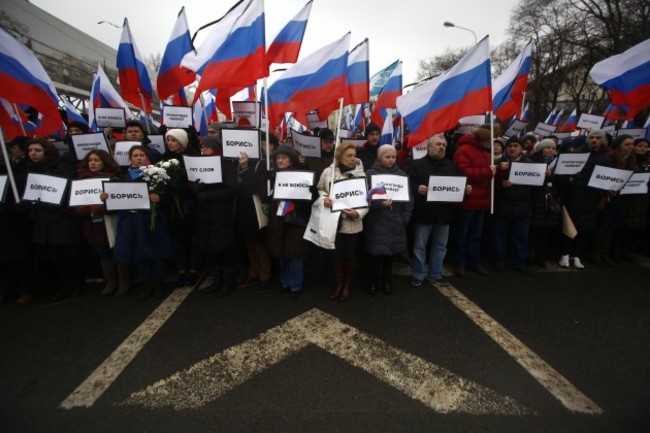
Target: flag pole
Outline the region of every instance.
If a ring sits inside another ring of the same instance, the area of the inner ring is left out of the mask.
[[[19,122],[22,133],[22,135],[27,136],[22,119],[19,114],[18,108],[15,102],[11,105],[13,106],[14,114],[17,118]]]
[[[0,140],[2,147],[2,153],[6,164],[8,176],[14,196],[16,203],[20,203],[20,196],[19,196],[14,176],[13,171],[12,165],[7,152],[6,144],[4,138],[4,132],[0,126]]]
[[[336,155],[336,149],[340,143],[340,127],[341,115],[343,107],[344,98],[339,98],[339,110],[337,115],[337,119],[336,123],[337,127],[336,131],[335,140],[334,154]],[[329,190],[330,194],[333,188],[335,168],[336,166],[336,161],[334,158],[333,165],[333,171]]]
[[[490,120],[490,152],[491,166],[495,165],[494,164],[494,134],[493,130],[494,126],[494,117],[492,111],[489,112]],[[494,204],[495,182],[495,174],[491,178],[491,187],[490,194],[491,194],[490,201],[490,214],[493,215],[494,213]]]
[[[263,82],[264,107],[264,111],[266,114],[265,142],[266,164],[267,172],[270,172],[270,120],[268,108],[268,95],[267,88],[268,90],[267,79],[269,77],[264,77]],[[270,180],[267,180],[267,195],[270,196],[271,192]]]
[[[150,135],[151,135],[151,131],[148,119],[148,113],[146,112],[146,108],[144,99],[144,95],[140,91],[139,94],[141,101],[142,105],[142,109],[145,113],[145,122],[147,130],[147,134]]]

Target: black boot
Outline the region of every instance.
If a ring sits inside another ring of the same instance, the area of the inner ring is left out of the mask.
[[[223,268],[223,283],[220,289],[215,293],[215,297],[220,298],[228,296],[232,292],[236,289],[235,272],[232,268]]]
[[[142,302],[146,301],[149,297],[153,295],[154,291],[154,285],[153,280],[149,279],[145,280],[143,289],[138,298],[139,301]]]
[[[334,289],[330,295],[330,299],[338,299],[341,294],[343,287],[345,275],[345,262],[339,261],[335,261],[335,273],[336,285]]]
[[[205,294],[213,293],[221,290],[223,283],[223,277],[222,275],[223,271],[221,267],[218,267],[213,270],[212,277],[212,283],[208,286],[199,288],[198,291]]]

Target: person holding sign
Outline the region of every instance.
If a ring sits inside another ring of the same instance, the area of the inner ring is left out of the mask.
[[[426,201],[429,190],[429,180],[431,176],[463,176],[463,174],[453,162],[445,158],[447,147],[447,142],[443,134],[438,134],[427,140],[427,154],[422,158],[412,161],[408,168],[411,193],[414,200],[414,206],[412,219],[413,225],[413,248],[412,271],[410,286],[415,287],[421,286],[424,279],[428,277],[436,286],[447,286],[448,282],[443,277],[443,263],[446,253],[449,234],[449,227],[454,211],[460,204],[454,202]],[[465,194],[470,194],[473,188],[468,184],[465,189]],[[431,246],[427,252],[427,245]]]
[[[592,254],[594,263],[598,266],[616,266],[617,264],[612,258],[610,251],[614,233],[624,221],[630,207],[630,195],[621,195],[619,191],[610,190],[606,192],[606,198],[597,223]],[[612,151],[598,160],[598,165],[624,170],[639,171],[634,150],[634,137],[624,134],[616,137],[612,144]]]
[[[170,223],[172,242],[177,273],[176,287],[182,287],[187,285],[193,286],[197,283],[198,273],[199,252],[196,243],[196,217],[195,213],[196,207],[196,200],[191,190],[192,186],[188,184],[183,155],[193,156],[197,155],[195,148],[188,146],[189,140],[187,132],[182,129],[168,129],[165,134],[167,150],[162,156],[162,161],[169,161],[175,158],[179,163],[179,176],[170,183],[169,187],[173,196],[166,209]]]
[[[33,225],[32,242],[36,248],[36,253],[52,261],[56,270],[60,287],[59,291],[54,295],[54,300],[58,301],[72,294],[79,295],[84,293],[82,269],[79,265],[81,258],[79,253],[83,240],[80,227],[80,220],[70,209],[62,205],[47,204],[39,201],[32,203],[31,214]],[[70,179],[74,177],[76,169],[69,159],[60,157],[54,145],[44,138],[33,138],[27,144],[27,152],[29,160],[28,172],[55,176]]]
[[[512,170],[511,163],[516,162],[531,163],[531,160],[522,155],[522,146],[516,136],[507,140],[505,153],[499,163],[495,183],[495,201],[494,212],[495,216],[492,226],[493,256],[495,270],[502,271],[505,265],[506,251],[506,244],[510,237],[514,248],[512,262],[512,268],[525,275],[531,275],[531,270],[526,265],[526,260],[528,253],[528,236],[532,211],[532,190],[530,186],[514,184],[509,180]]]
[[[117,291],[117,275],[112,250],[109,245],[105,222],[103,217],[107,212],[104,204],[77,206],[73,211],[82,218],[82,231],[87,243],[92,246],[99,259],[106,283],[100,295],[109,296]],[[88,152],[77,168],[77,179],[104,178],[119,180],[121,169],[112,157],[104,150],[95,149]],[[129,289],[129,283],[125,266],[120,266],[120,287],[117,295],[121,296],[127,293]],[[94,193],[98,198],[102,191],[101,190]]]
[[[132,119],[127,121],[124,131],[124,136],[126,141],[138,141],[147,150],[149,161],[154,164],[161,160],[161,153],[149,146],[151,141],[148,137],[142,124],[139,120]]]
[[[586,144],[577,149],[575,153],[589,153],[589,157],[579,173],[572,175],[553,175],[553,184],[557,187],[560,197],[566,208],[568,215],[577,231],[577,235],[572,238],[565,234],[562,239],[561,251],[562,250],[559,266],[566,268],[572,266],[576,269],[584,269],[584,265],[580,258],[585,242],[596,228],[598,209],[601,202],[601,198],[605,198],[600,190],[587,186],[598,160],[604,155],[607,138],[605,132],[601,130],[593,130],[588,134]],[[577,136],[575,142],[579,141]]]
[[[195,184],[193,190],[195,196],[196,208],[193,218],[195,225],[196,244],[200,252],[204,253],[212,266],[211,270],[212,282],[207,288],[199,290],[203,293],[213,293],[219,298],[227,296],[236,289],[235,270],[238,264],[237,255],[237,242],[235,226],[235,199],[238,182],[236,171],[232,163],[221,158],[222,183],[203,183],[200,178]],[[208,135],[199,142],[202,155],[207,156],[222,156],[222,144],[220,139],[213,135]]]
[[[168,219],[164,212],[157,212],[154,230],[151,230],[151,211],[131,210],[129,211],[121,211],[118,216],[114,255],[115,262],[119,264],[137,264],[141,278],[145,281],[145,286],[139,298],[142,302],[152,295],[159,299],[163,298],[163,280],[165,273],[165,260],[172,256],[172,250]],[[130,164],[127,175],[122,180],[133,182],[142,182],[142,167],[150,164],[147,149],[143,146],[135,145],[129,151]],[[149,200],[153,203],[161,203],[162,197],[156,193],[150,193]],[[108,194],[102,193],[100,197],[104,201],[108,199]]]
[[[461,136],[458,143],[458,148],[454,154],[453,161],[456,165],[467,177],[467,183],[472,186],[472,194],[467,196],[457,211],[452,253],[453,257],[454,272],[457,277],[464,276],[466,268],[480,275],[486,276],[490,273],[480,265],[480,253],[483,227],[486,211],[490,209],[491,197],[491,181],[496,172],[496,165],[491,165],[490,146],[490,125],[477,128],[471,133]],[[499,135],[498,125],[495,125],[495,136]]]
[[[330,299],[347,300],[351,294],[351,285],[356,265],[355,256],[357,240],[363,229],[363,224],[362,220],[368,212],[368,208],[359,208],[357,209],[342,209],[341,213],[340,227],[337,233],[335,241],[335,268],[336,286],[330,295]],[[319,194],[324,197],[324,207],[332,208],[335,199],[330,196],[330,189],[333,181],[354,178],[365,178],[363,163],[357,158],[355,145],[351,143],[342,143],[336,147],[334,161],[322,174],[318,184]]]
[[[366,217],[365,240],[365,247],[370,256],[368,263],[368,293],[375,296],[378,285],[384,294],[391,294],[391,283],[393,256],[407,250],[407,237],[406,228],[411,216],[413,206],[411,201],[407,202],[393,202],[388,193],[377,200],[373,200],[370,196],[370,209]],[[402,176],[406,177],[405,173],[396,166],[396,149],[391,145],[384,145],[379,147],[377,160],[371,169],[365,172],[370,185],[372,176],[385,174]]]
[[[280,270],[281,286],[289,290],[293,298],[298,297],[303,291],[303,259],[309,254],[309,247],[303,236],[311,211],[311,201],[299,200],[280,200],[267,196],[265,201],[270,202],[267,232],[267,242],[270,255],[279,259],[280,263]],[[300,169],[299,154],[289,145],[280,145],[271,155],[272,160],[275,164],[275,170],[271,174],[271,180],[274,185],[274,176],[276,172],[295,170]]]
[[[321,158],[308,158],[301,156],[300,159],[309,171],[313,171],[315,174],[315,179],[319,179],[325,169],[332,164],[334,157],[334,134],[332,130],[328,128],[320,128],[319,135],[321,139]]]
[[[647,252],[650,242],[648,239],[647,220],[650,198],[647,192],[646,194],[635,194],[630,196],[629,201],[629,211],[624,224],[624,229],[622,245],[618,246],[618,251],[614,251],[624,260],[629,261],[634,261],[630,254],[642,252]],[[649,145],[647,139],[643,138],[635,139],[634,151],[637,162],[637,173],[650,173],[650,160],[648,150]]]

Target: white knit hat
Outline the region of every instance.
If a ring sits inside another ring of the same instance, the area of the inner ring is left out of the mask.
[[[182,129],[171,129],[166,132],[165,137],[170,136],[174,137],[181,145],[184,151],[186,149],[189,141],[189,139],[186,131]]]

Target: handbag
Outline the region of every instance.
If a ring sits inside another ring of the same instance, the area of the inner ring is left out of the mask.
[[[268,211],[264,213],[264,207],[261,200],[259,195],[255,194],[252,197],[256,213],[257,221],[260,230],[268,225],[268,215],[267,217]]]
[[[316,245],[325,249],[331,250],[335,249],[335,240],[341,211],[334,212],[324,206],[324,199],[321,195],[313,204],[311,210],[311,214],[302,238]]]

